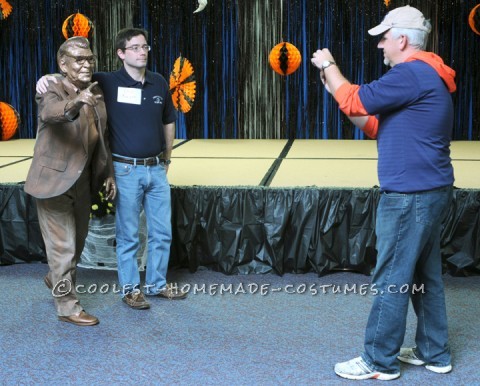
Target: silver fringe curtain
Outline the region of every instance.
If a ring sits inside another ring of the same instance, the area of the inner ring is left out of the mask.
[[[271,70],[269,63],[269,53],[274,46],[284,40],[283,29],[283,0],[268,1],[262,0],[252,0],[238,4],[239,19],[238,28],[239,41],[238,48],[240,54],[238,58],[239,73],[238,86],[238,112],[241,137],[259,139],[282,138],[284,131],[284,106],[283,102],[285,82],[285,78]]]

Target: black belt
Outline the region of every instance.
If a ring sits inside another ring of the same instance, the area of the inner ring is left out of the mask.
[[[112,160],[118,162],[134,165],[149,166],[155,166],[161,164],[166,164],[166,160],[164,159],[159,158],[159,156],[146,158],[123,158],[115,156],[112,156]]]

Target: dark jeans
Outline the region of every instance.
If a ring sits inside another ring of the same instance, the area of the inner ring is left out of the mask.
[[[377,212],[376,228],[378,257],[372,284],[377,293],[374,298],[366,329],[363,358],[374,370],[386,372],[399,372],[399,363],[396,358],[404,339],[409,299],[411,298],[417,318],[416,345],[420,357],[427,363],[439,366],[447,366],[451,360],[448,342],[448,332],[440,249],[441,224],[452,198],[452,186],[429,191],[409,194],[395,193],[382,193]]]

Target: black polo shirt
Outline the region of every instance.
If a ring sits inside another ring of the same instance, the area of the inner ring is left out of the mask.
[[[109,138],[111,152],[125,156],[139,158],[146,158],[160,154],[166,148],[164,134],[163,125],[177,121],[177,112],[173,105],[167,82],[161,75],[147,70],[144,84],[133,79],[122,66],[119,71],[94,73],[93,80],[99,82],[104,94],[108,118]]]

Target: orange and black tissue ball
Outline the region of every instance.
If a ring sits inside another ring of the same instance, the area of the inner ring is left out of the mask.
[[[66,18],[63,24],[62,29],[63,36],[67,39],[74,36],[81,36],[86,38],[90,40],[93,35],[94,27],[92,22],[89,18],[82,14],[78,13],[73,14]]]
[[[276,45],[271,51],[269,57],[269,61],[271,66],[274,71],[281,75],[288,75],[296,71],[300,65],[301,61],[301,55],[299,51],[293,44],[287,42],[283,42]]]
[[[20,118],[18,112],[10,105],[4,102],[0,102],[0,137],[1,141],[6,141],[12,138],[15,134],[17,130],[20,123]]]
[[[469,15],[469,25],[473,31],[474,32],[479,35],[480,35],[480,4],[477,4],[471,11]]]

